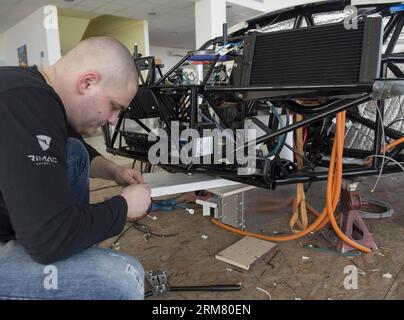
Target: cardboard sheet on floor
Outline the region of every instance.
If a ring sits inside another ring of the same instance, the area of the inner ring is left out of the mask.
[[[251,267],[260,261],[269,262],[276,252],[277,248],[277,244],[272,242],[258,239],[250,237],[244,237],[239,241],[215,255],[215,258],[230,264],[249,271]]]
[[[239,183],[221,178],[211,177],[206,175],[198,174],[189,175],[182,173],[176,173],[172,174],[167,172],[157,172],[143,175],[146,183],[150,185],[152,193],[151,197],[157,197],[201,190],[205,190],[213,188],[218,188],[230,186],[239,185]]]

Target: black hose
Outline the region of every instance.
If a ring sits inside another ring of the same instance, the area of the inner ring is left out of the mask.
[[[202,286],[180,286],[170,287],[169,291],[173,292],[184,291],[188,292],[193,291],[240,291],[241,289],[241,284],[236,284],[238,285],[222,285]]]
[[[224,291],[240,291],[242,286],[241,284],[237,284],[235,285],[222,285],[200,286],[181,286],[167,287],[167,292],[192,292],[196,291],[200,292],[207,291],[211,292]],[[144,297],[147,298],[151,296],[153,296],[153,291],[149,291],[145,293]]]

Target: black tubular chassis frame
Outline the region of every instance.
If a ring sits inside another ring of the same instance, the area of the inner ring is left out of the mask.
[[[159,66],[155,66],[154,58],[150,57],[146,58],[154,70],[145,80],[140,74],[141,86],[146,86],[152,90],[161,120],[165,123],[166,128],[170,131],[170,123],[173,119],[165,111],[164,102],[160,97],[165,94],[185,94],[189,100],[187,121],[189,128],[195,128],[198,121],[198,97],[204,97],[215,112],[219,116],[218,108],[213,101],[216,94],[231,94],[242,101],[247,99],[251,94],[271,91],[271,88],[247,86],[243,87],[213,86],[208,86],[207,81],[219,57],[217,56],[202,84],[196,85],[170,86],[164,82],[190,57],[189,53],[171,69],[163,75]],[[355,122],[372,129],[375,133],[373,151],[344,149],[344,155],[354,158],[363,159],[371,155],[377,155],[381,153],[383,141],[383,130],[382,126],[385,107],[385,100],[374,101],[381,112],[376,114],[376,120],[372,121],[362,117],[352,109],[373,99],[371,93],[367,93],[355,98],[340,98],[324,105],[316,111],[305,115],[303,120],[293,123],[275,131],[265,127],[264,123],[256,123],[267,133],[256,140],[257,144],[278,138],[285,134],[334,116],[339,112],[347,111],[347,118]],[[349,0],[337,0],[299,6],[271,13],[249,20],[245,28],[227,36],[225,29],[223,36],[211,40],[205,43],[199,50],[204,50],[213,45],[222,45],[231,42],[243,40],[245,34],[251,29],[267,26],[294,18],[294,28],[300,28],[304,20],[308,26],[314,25],[313,15],[344,10],[346,6],[351,4]],[[270,177],[270,181],[261,176],[254,175],[248,176],[238,176],[237,172],[229,170],[224,165],[203,165],[167,164],[160,167],[171,172],[200,173],[221,177],[231,180],[266,188],[274,188],[278,185],[312,182],[327,180],[328,171],[314,171],[310,170],[294,172],[281,179]],[[370,15],[378,14],[388,21],[384,28],[383,37],[383,44],[386,48],[381,57],[381,79],[386,78],[389,70],[398,79],[404,81],[404,74],[397,65],[404,62],[404,53],[395,53],[395,49],[404,25],[404,11],[391,12],[392,3],[357,6],[360,16],[364,18]],[[124,111],[120,116],[112,133],[109,125],[103,127],[103,133],[108,153],[147,162],[148,158],[146,154],[133,153],[121,146],[125,130],[121,128],[127,115]],[[371,165],[356,165],[344,166],[343,177],[350,179],[362,176],[376,175],[380,173],[382,160],[375,157]],[[384,127],[385,136],[394,139],[402,138],[403,134],[388,127]],[[395,173],[401,171],[400,165],[390,164],[383,167],[383,174]],[[387,155],[402,162],[404,157],[399,153],[404,149],[402,145]],[[150,132],[149,128],[138,119],[134,119],[145,131]],[[223,128],[229,128],[225,118],[219,118]],[[160,73],[160,79],[155,81],[154,69]],[[119,146],[115,147],[118,141]]]

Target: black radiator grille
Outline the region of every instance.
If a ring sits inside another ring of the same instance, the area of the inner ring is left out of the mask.
[[[364,23],[360,23],[358,29],[346,30],[342,24],[298,29],[257,35],[252,63],[250,85],[262,86],[297,85],[317,85],[332,84],[339,85],[359,83],[364,30]]]

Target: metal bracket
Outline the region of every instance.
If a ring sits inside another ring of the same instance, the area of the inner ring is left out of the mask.
[[[167,273],[166,269],[161,269],[157,271],[148,271],[145,273],[146,277],[150,284],[153,288],[152,293],[153,296],[161,295],[168,291],[169,291],[170,288],[168,284]]]

